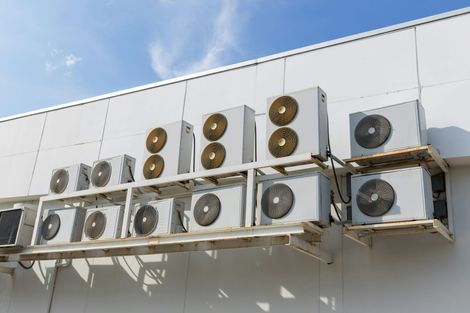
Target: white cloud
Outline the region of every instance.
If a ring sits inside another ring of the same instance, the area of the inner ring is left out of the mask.
[[[70,68],[74,66],[83,59],[71,53],[64,56],[63,52],[59,49],[53,48],[50,53],[51,59],[53,60],[49,60],[45,62],[45,67],[47,72],[52,72],[62,68]]]
[[[150,45],[149,52],[151,59],[151,65],[153,70],[161,79],[165,79],[177,76],[200,71],[220,66],[232,51],[236,41],[236,31],[238,26],[235,22],[238,15],[237,0],[224,0],[219,10],[216,15],[212,17],[211,27],[212,31],[210,38],[207,42],[199,42],[202,34],[194,33],[189,36],[181,34],[179,29],[174,33],[169,35],[170,41],[157,40]],[[182,57],[183,54],[190,50],[195,50],[195,44],[202,44],[203,55],[195,58],[188,62],[178,63],[189,57],[186,55]],[[199,20],[195,19],[185,30],[198,27]],[[200,29],[202,33],[206,29]],[[192,31],[197,32],[197,29]]]
[[[68,67],[70,67],[74,65],[78,62],[81,61],[81,58],[74,55],[74,54],[70,54],[65,57],[65,65]]]

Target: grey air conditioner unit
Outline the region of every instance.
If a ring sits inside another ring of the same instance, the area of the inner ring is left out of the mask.
[[[0,210],[0,247],[21,247],[29,245],[32,237],[36,214],[36,210],[26,205],[18,204],[12,208]]]
[[[177,199],[163,199],[136,204],[134,210],[131,221],[130,230],[132,237],[141,237],[156,236],[164,234],[179,233],[184,231],[183,222],[184,209],[185,205],[184,202]]]
[[[185,121],[179,121],[158,127],[147,132],[146,145],[142,174],[145,179],[152,179],[160,177],[171,176],[190,172],[191,168],[192,145],[193,137],[193,126]]]
[[[267,143],[266,150],[267,158],[270,159],[290,156],[298,154],[309,153],[322,160],[327,160],[328,133],[327,98],[326,94],[320,87],[316,87],[269,98],[267,101],[267,110],[266,133]]]
[[[107,206],[96,208],[97,207],[86,208],[86,214],[83,228],[82,241],[87,241],[106,240],[120,238],[121,234],[124,207],[120,205],[115,206]]]
[[[48,244],[54,244],[76,242],[81,240],[82,231],[86,212],[86,209],[79,207],[68,207],[64,208],[52,209],[47,210],[47,214],[41,224],[39,237],[39,243],[43,245]]]
[[[99,188],[109,186],[122,184],[126,183],[133,182],[134,173],[135,167],[135,159],[127,155],[123,155],[115,157],[99,160],[94,162],[93,168],[91,174],[91,188]]]
[[[428,143],[425,115],[424,109],[417,100],[408,102],[361,112],[358,112],[350,114],[350,131],[351,157],[363,156],[406,148],[427,145]]]
[[[90,166],[83,164],[77,164],[66,167],[53,170],[52,175],[50,182],[50,194],[57,194],[68,193],[76,191],[85,190],[89,188],[91,170]]]
[[[201,147],[199,167],[200,171],[252,162],[254,159],[255,121],[255,111],[247,106],[240,106],[203,116],[202,127]]]
[[[420,167],[406,169],[394,170],[376,173],[356,175],[352,176],[351,181],[352,209],[352,223],[356,225],[381,223],[386,222],[405,221],[429,219],[433,219],[433,202],[431,180],[429,173],[424,169]]]
[[[192,196],[191,203],[191,209],[189,213],[189,232],[195,231],[219,229],[238,228],[244,225],[244,215],[246,188],[244,184],[235,184],[217,187],[212,187],[202,186],[195,189]]]
[[[324,227],[329,225],[330,207],[330,181],[328,177],[321,173],[316,173],[311,173],[285,177],[278,179],[265,180],[260,183],[258,203],[261,207],[261,224],[264,225],[298,222],[312,222]]]

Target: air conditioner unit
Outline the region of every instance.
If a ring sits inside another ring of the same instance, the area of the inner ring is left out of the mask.
[[[185,208],[184,202],[176,199],[165,199],[163,200],[150,201],[145,203],[136,204],[132,217],[130,228],[132,237],[140,237],[155,236],[163,234],[179,233],[184,231],[183,224],[184,206]]]
[[[127,155],[122,155],[115,157],[99,160],[94,163],[91,175],[91,187],[96,188],[102,187],[122,184],[127,183],[135,181],[134,180],[135,159]]]
[[[351,179],[352,211],[352,223],[357,225],[399,221],[420,220],[433,218],[433,203],[431,179],[429,173],[424,169],[420,167],[402,169],[370,174],[354,175]]]
[[[81,240],[82,231],[86,212],[86,209],[79,207],[65,207],[67,208],[49,209],[45,218],[42,222],[40,229],[40,238],[39,240],[40,244],[54,244],[76,242]]]
[[[188,231],[195,231],[219,229],[232,228],[238,228],[244,225],[244,215],[246,188],[244,184],[235,184],[212,188],[202,187],[194,188],[191,203],[191,210],[189,213],[189,227]]]
[[[121,234],[124,207],[119,205],[115,206],[108,206],[97,208],[96,207],[86,208],[86,214],[83,228],[82,241],[89,241],[113,239],[120,238]]]
[[[310,153],[320,159],[327,160],[328,133],[327,98],[326,94],[320,87],[316,87],[270,98],[267,100],[267,113],[268,117],[266,123],[267,153],[267,158],[271,159],[306,153]]]
[[[57,194],[68,193],[76,191],[85,190],[89,188],[89,182],[91,171],[91,167],[87,165],[83,164],[76,164],[71,166],[57,169],[53,169],[52,176],[50,182],[50,194]]]
[[[20,247],[30,245],[32,237],[36,214],[36,210],[22,204],[18,204],[12,208],[0,210],[0,247]]]
[[[350,114],[350,130],[351,152],[351,157],[361,156],[391,151],[404,148],[427,145],[427,133],[424,109],[417,100],[394,105],[366,111],[354,113]]]
[[[255,111],[247,106],[241,106],[215,113],[204,115],[202,125],[203,125],[202,134],[200,160],[199,165],[199,169],[204,170],[252,162],[254,158],[255,122]]]
[[[278,179],[265,180],[260,183],[258,202],[261,207],[261,224],[265,225],[298,222],[313,222],[321,226],[328,226],[330,213],[330,181],[328,177],[321,173],[316,172],[294,176],[289,176]]]
[[[143,177],[146,179],[151,179],[168,176],[172,176],[184,173],[189,173],[191,169],[192,143],[193,135],[193,126],[185,121],[179,121],[150,130],[147,134],[145,155],[144,157],[145,161],[143,167]]]

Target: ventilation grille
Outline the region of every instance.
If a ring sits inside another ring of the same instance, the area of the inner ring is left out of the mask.
[[[283,217],[287,215],[290,211],[293,205],[294,201],[294,195],[290,187],[282,183],[278,183],[271,186],[264,191],[262,196],[261,203],[262,210],[265,215],[272,219],[278,219]]]
[[[393,187],[388,183],[380,179],[372,179],[363,184],[358,191],[356,198],[356,202],[360,211],[364,214],[371,217],[377,217],[385,215],[392,207],[395,201],[395,193]]]
[[[370,115],[361,119],[357,125],[354,134],[356,142],[362,147],[368,149],[373,149],[378,147],[382,145],[386,142],[389,137],[391,133],[391,125],[389,121],[384,116],[378,115]]]
[[[67,187],[69,182],[69,174],[67,170],[63,169],[58,169],[60,170],[55,171],[51,178],[50,185],[50,190],[52,193],[59,194],[63,193]]]
[[[100,162],[94,166],[91,177],[92,183],[94,186],[99,187],[103,187],[107,185],[111,177],[112,172],[112,168],[111,164],[107,161],[102,161]]]
[[[210,226],[216,221],[220,214],[221,210],[221,203],[219,198],[215,194],[209,193],[200,197],[197,201],[194,207],[194,213],[193,211],[194,218],[197,224],[201,226]]]

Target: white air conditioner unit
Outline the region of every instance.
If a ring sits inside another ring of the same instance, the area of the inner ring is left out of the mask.
[[[119,205],[115,206],[108,206],[96,208],[97,207],[86,208],[86,214],[83,228],[82,241],[106,240],[120,238],[121,234],[124,207]]]
[[[205,170],[252,162],[254,158],[255,126],[255,114],[254,110],[246,106],[240,106],[215,113],[204,115],[202,125],[203,125],[201,143],[201,149],[199,167],[200,170]]]
[[[189,227],[188,231],[195,231],[219,229],[232,228],[238,228],[244,225],[244,215],[246,188],[244,184],[236,184],[217,187],[202,187],[194,188],[191,203],[191,210],[189,213]]]
[[[165,199],[163,200],[158,200],[141,203],[135,205],[130,227],[130,231],[133,237],[138,237],[157,236],[163,234],[179,233],[184,231],[183,225],[184,207],[185,207],[184,202],[177,199]]]
[[[191,169],[192,143],[193,139],[193,126],[185,121],[179,121],[152,129],[147,133],[146,146],[143,169],[142,174],[145,179],[151,179],[168,176],[172,176],[184,173],[189,173]]]
[[[424,109],[417,100],[366,111],[354,113],[350,114],[350,128],[351,156],[354,157],[368,155],[385,152],[411,147],[427,145],[427,133]]]
[[[271,159],[306,153],[310,153],[320,159],[327,160],[328,133],[327,98],[326,94],[320,87],[316,87],[270,98],[267,100],[267,119],[266,124],[267,152],[267,158]]]
[[[122,184],[126,183],[133,182],[135,165],[135,159],[127,155],[123,155],[119,156],[95,161],[93,167],[91,175],[91,187],[96,188],[102,187]]]
[[[70,166],[53,170],[52,175],[50,182],[50,194],[57,194],[68,193],[76,191],[85,190],[89,188],[89,183],[91,171],[91,167],[87,165],[83,164],[77,164]]]
[[[21,247],[29,245],[31,242],[35,221],[36,214],[36,210],[26,205],[18,204],[12,208],[0,210],[0,247]]]
[[[352,223],[356,225],[400,221],[405,221],[429,219],[433,219],[433,203],[431,179],[429,173],[424,169],[420,167],[404,169],[376,173],[357,175],[352,176],[351,181],[352,209]]]
[[[47,210],[46,218],[41,222],[39,243],[44,245],[47,244],[54,244],[76,242],[81,240],[82,231],[86,212],[86,209],[79,207],[65,207],[67,208],[51,209]]]
[[[330,222],[330,181],[328,177],[321,173],[316,172],[294,176],[288,176],[282,178],[262,181],[260,184],[258,202],[261,207],[261,224],[264,225],[298,222],[312,222],[321,226],[328,226]]]

